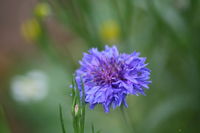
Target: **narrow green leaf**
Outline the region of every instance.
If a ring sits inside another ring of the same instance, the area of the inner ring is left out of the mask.
[[[59,109],[60,119],[61,123],[62,133],[66,133],[65,127],[64,126],[64,122],[63,118],[62,109],[61,105],[59,105]]]

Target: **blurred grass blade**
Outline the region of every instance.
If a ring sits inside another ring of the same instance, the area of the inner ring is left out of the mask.
[[[62,133],[66,133],[65,127],[64,126],[64,122],[63,118],[62,109],[61,105],[59,105],[59,109],[60,119],[61,123]]]
[[[10,133],[11,131],[10,130],[12,129],[9,129],[8,121],[7,121],[5,112],[4,108],[5,107],[0,105],[0,133]]]

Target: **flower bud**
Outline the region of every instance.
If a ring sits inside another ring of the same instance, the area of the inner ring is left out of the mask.
[[[76,104],[74,109],[75,111],[75,117],[78,113],[79,108],[78,104]]]

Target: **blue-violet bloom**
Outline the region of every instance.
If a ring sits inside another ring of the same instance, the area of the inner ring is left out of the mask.
[[[88,53],[84,53],[83,59],[79,62],[81,66],[76,72],[75,77],[76,83],[77,81],[79,91],[82,92],[81,87],[82,82],[84,86],[85,96],[85,102],[89,104],[92,110],[97,104],[102,104],[105,112],[109,112],[111,105],[114,109],[122,104],[126,107],[128,106],[126,102],[126,96],[129,94],[138,95],[140,94],[145,95],[144,88],[150,88],[147,86],[151,83],[150,78],[150,70],[145,66],[149,65],[145,63],[146,58],[142,57],[139,57],[140,53],[138,52],[133,52],[132,54],[128,54],[124,53],[120,54],[115,46],[110,47],[105,45],[105,50],[99,52],[97,48],[93,48],[88,51]]]

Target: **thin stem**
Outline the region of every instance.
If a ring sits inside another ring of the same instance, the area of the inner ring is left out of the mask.
[[[129,128],[131,133],[135,133],[135,131],[131,122],[131,121],[128,116],[126,112],[124,111],[124,107],[122,106],[120,106],[120,111],[122,115],[123,119],[128,127],[128,130]]]

